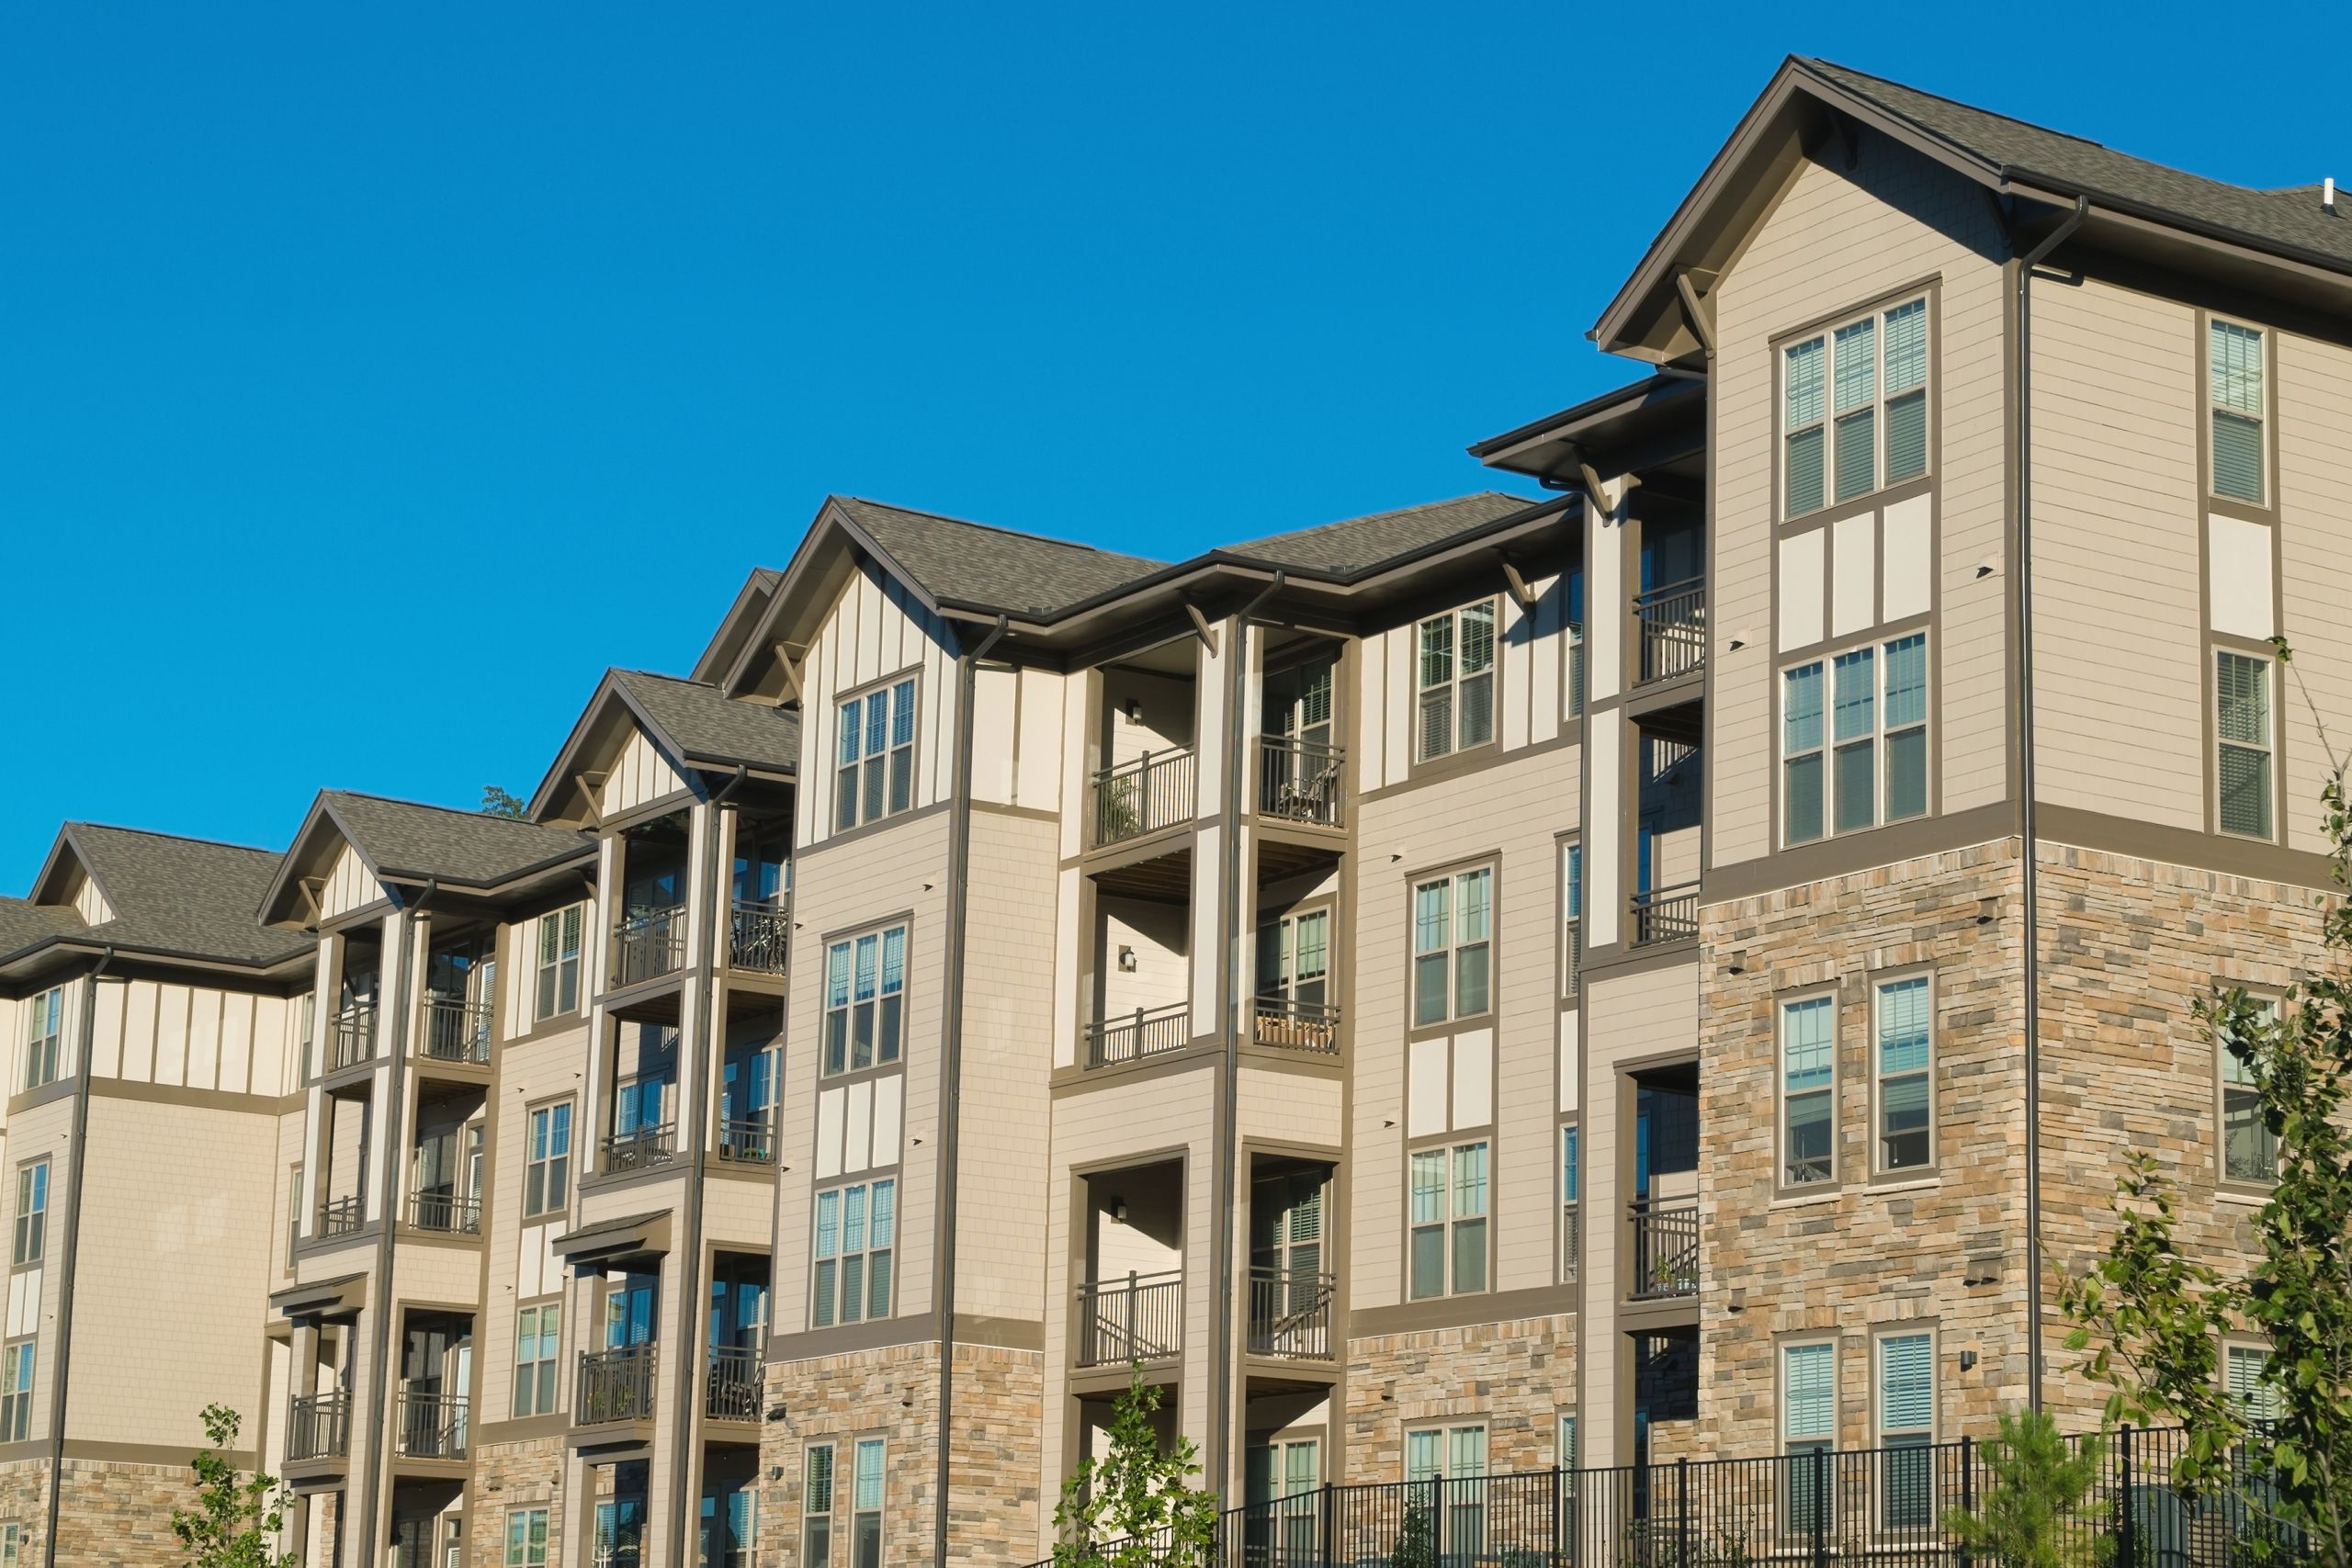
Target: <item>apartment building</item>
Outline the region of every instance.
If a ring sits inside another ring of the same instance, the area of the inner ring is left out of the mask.
[[[2339,626],[2352,518],[2352,235],[2325,189],[2229,186],[1812,59],[1779,71],[1591,331],[1649,375],[1471,447],[1500,489],[1154,561],[845,496],[827,500],[783,570],[753,571],[686,676],[610,671],[518,820],[327,791],[278,856],[73,826],[27,901],[0,903],[17,1268],[0,1374],[0,1542],[47,1543],[42,1486],[79,1466],[123,1495],[114,1554],[140,1563],[205,1401],[250,1408],[252,1453],[296,1488],[288,1540],[311,1563],[850,1565],[1031,1562],[1051,1544],[1053,1501],[1138,1369],[1234,1501],[1354,1482],[1899,1445],[1972,1434],[2028,1402],[2088,1421],[2045,1278],[2097,1247],[2122,1154],[2155,1150],[2188,1190],[2184,1234],[2223,1268],[2242,1262],[2272,1151],[2187,1002],[2216,981],[2277,991],[2318,961],[2325,730],[2352,735],[2352,641]],[[153,1255],[206,1239],[158,1358]]]

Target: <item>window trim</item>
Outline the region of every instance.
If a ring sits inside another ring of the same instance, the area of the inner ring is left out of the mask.
[[[2284,730],[2280,714],[2278,661],[2272,647],[2210,631],[2205,638],[2204,720],[2206,728],[2205,768],[2208,795],[2208,822],[2211,832],[2219,838],[2242,843],[2282,844],[2282,829],[2286,820]],[[2221,669],[2223,657],[2245,659],[2263,666],[2268,737],[2266,751],[2270,772],[2267,807],[2270,830],[2267,835],[2247,834],[2223,826],[2220,757],[2224,744],[2248,750],[2247,743],[2223,740],[2221,724]]]
[[[28,1336],[0,1343],[0,1441],[17,1442],[28,1440],[31,1408],[39,1375],[38,1336]],[[23,1382],[17,1388],[7,1389],[6,1382],[17,1378],[21,1368]],[[25,1430],[15,1429],[21,1425]]]
[[[1586,944],[1586,874],[1585,849],[1580,831],[1561,834],[1555,839],[1558,918],[1560,930],[1555,958],[1559,975],[1558,999],[1565,1006],[1575,1006],[1581,998],[1583,955]]]
[[[1410,736],[1409,754],[1413,772],[1437,767],[1499,747],[1503,696],[1501,674],[1506,627],[1500,592],[1473,598],[1410,619],[1402,627],[1408,639],[1407,650],[1411,674],[1406,718]],[[1465,677],[1462,669],[1461,633],[1462,615],[1483,606],[1492,612],[1492,649],[1487,667],[1467,678],[1489,677],[1488,732],[1484,739],[1465,745],[1461,739],[1462,689]],[[1421,716],[1424,694],[1441,690],[1440,684],[1422,682],[1422,628],[1442,620],[1452,623],[1448,678],[1442,687],[1449,692],[1449,743],[1445,750],[1425,753]]]
[[[2200,310],[2195,313],[2193,351],[2197,376],[2199,486],[2202,505],[2247,520],[2275,522],[2278,519],[2279,463],[2277,434],[2278,404],[2278,331],[2235,314]],[[2254,333],[2260,336],[2264,405],[2260,418],[2260,468],[2264,498],[2256,502],[2218,492],[2214,480],[2214,412],[2211,348],[2212,330],[2217,323]]]
[[[2214,1155],[2217,1190],[2227,1192],[2266,1197],[2276,1189],[2277,1145],[2275,1136],[2270,1139],[2272,1177],[2258,1180],[2232,1176],[2229,1171],[2228,1124],[2229,1067],[2234,1059],[2217,1032],[2211,1040],[2213,1076]],[[2217,979],[2217,984],[2244,990],[2254,1003],[2267,1006],[2275,1019],[2283,1011],[2284,992],[2275,987]]]
[[[1838,1111],[1845,1081],[1840,1058],[1842,999],[1838,987],[1833,983],[1774,995],[1773,1067],[1775,1150],[1774,1197],[1806,1196],[1838,1191],[1842,1187],[1840,1149],[1842,1131]],[[1825,1091],[1829,1108],[1829,1174],[1817,1181],[1789,1182],[1787,1058],[1786,1020],[1792,1009],[1821,1001],[1828,1006],[1830,1023],[1829,1053],[1830,1080]]]
[[[523,1217],[527,1220],[551,1213],[567,1213],[577,1189],[580,1114],[576,1096],[565,1095],[526,1105],[523,1125]],[[553,1127],[553,1112],[560,1108],[570,1111],[565,1122],[566,1146],[563,1155],[537,1160],[533,1155],[534,1124],[540,1114],[547,1113]],[[541,1189],[542,1207],[531,1208],[531,1178],[535,1168],[542,1168],[560,1156],[565,1163],[565,1193],[561,1204],[545,1204],[545,1182]]]
[[[920,665],[915,665],[833,694],[828,784],[831,793],[827,825],[828,835],[841,835],[907,814],[918,808],[923,706]],[[843,759],[845,710],[853,704],[863,705],[875,696],[889,696],[889,722],[895,730],[895,692],[901,686],[908,688],[909,739],[902,743],[888,731],[880,751],[865,750],[865,735],[872,727],[861,710],[857,755]],[[864,809],[863,776],[868,762],[881,761],[881,807],[870,815]],[[894,807],[890,803],[891,765],[901,750],[907,754],[907,804]],[[845,795],[841,782],[843,773],[857,773],[860,787]],[[845,805],[851,809],[847,821],[842,815]]]
[[[562,1409],[563,1380],[561,1373],[567,1317],[564,1297],[560,1292],[516,1303],[514,1310],[514,1333],[508,1354],[513,1374],[508,1381],[509,1419],[555,1416]],[[534,1314],[538,1331],[534,1336],[535,1347],[545,1340],[545,1325],[548,1314],[553,1315],[558,1330],[552,1356],[526,1360],[521,1352],[523,1338],[521,1321],[525,1313]],[[539,1403],[535,1387],[532,1410],[518,1409],[520,1382],[525,1366],[553,1369],[544,1381],[550,1384],[546,1403]]]
[[[1931,276],[1773,335],[1767,345],[1770,357],[1772,517],[1776,527],[1830,521],[1854,511],[1872,509],[1914,490],[1932,487],[1939,470],[1940,316],[1939,280]],[[1836,446],[1835,336],[1866,320],[1873,321],[1872,484],[1842,501],[1836,494]],[[1885,391],[1885,317],[1914,302],[1923,304],[1926,364],[1922,382],[1899,395],[1918,391],[1924,396],[1923,469],[1893,482],[1886,479],[1886,409],[1891,400]],[[1824,433],[1822,451],[1822,503],[1799,513],[1789,505],[1787,372],[1789,351],[1817,338],[1824,346],[1822,412],[1817,423]]]
[[[1868,1046],[1871,1117],[1870,1169],[1873,1181],[1905,1182],[1936,1178],[1940,1172],[1939,1071],[1941,1052],[1939,1044],[1940,988],[1933,965],[1913,965],[1869,974],[1870,1030]],[[1923,1072],[1928,1090],[1927,1158],[1920,1164],[1895,1168],[1884,1161],[1884,1100],[1882,1067],[1882,1007],[1886,989],[1924,980],[1926,987],[1928,1059]]]
[[[2216,1374],[2224,1399],[2230,1397],[2230,1364],[2234,1356],[2250,1353],[2259,1356],[2263,1364],[2262,1371],[2267,1371],[2275,1355],[2275,1348],[2268,1341],[2258,1337],[2241,1334],[2223,1335],[2217,1355]],[[2254,1412],[2250,1409],[2245,1414],[2251,1418]]]
[[[1408,1145],[1403,1164],[1404,1206],[1403,1298],[1409,1303],[1438,1302],[1494,1293],[1496,1234],[1494,1139],[1490,1133],[1473,1135],[1451,1132],[1427,1137]],[[1435,1222],[1416,1222],[1412,1206],[1415,1157],[1432,1154],[1442,1156],[1443,1178],[1440,1218]],[[1483,1282],[1474,1290],[1458,1288],[1455,1279],[1455,1230],[1458,1223],[1476,1221],[1484,1226]],[[1414,1292],[1412,1248],[1416,1233],[1433,1227],[1440,1234],[1443,1289],[1429,1295]],[[1460,1179],[1456,1163],[1461,1152],[1476,1147],[1485,1150],[1484,1206],[1476,1214],[1455,1214],[1455,1189]]]
[[[1498,925],[1500,879],[1498,857],[1487,856],[1410,874],[1405,881],[1406,929],[1408,964],[1404,989],[1405,1025],[1408,1041],[1451,1032],[1465,1021],[1494,1019],[1500,978]],[[1418,948],[1418,905],[1421,889],[1442,883],[1447,887],[1447,944],[1425,953]],[[1446,959],[1446,1011],[1442,1017],[1425,1022],[1419,1020],[1419,960],[1443,952]],[[1460,954],[1464,947],[1483,944],[1487,953],[1486,1007],[1472,1012],[1460,1011]],[[1486,877],[1486,934],[1471,942],[1462,941],[1459,888],[1463,880],[1482,874]]]
[[[840,1440],[832,1438],[804,1441],[800,1483],[800,1542],[802,1568],[834,1568],[835,1557],[832,1550],[841,1482],[839,1472]],[[820,1510],[808,1506],[808,1493],[814,1455],[821,1450],[826,1455],[825,1506]],[[826,1550],[821,1559],[810,1548],[810,1528],[821,1520],[826,1533]]]
[[[852,1460],[849,1548],[853,1557],[845,1568],[856,1568],[858,1554],[858,1533],[862,1517],[870,1513],[874,1516],[876,1542],[875,1562],[888,1563],[889,1445],[887,1435],[879,1432],[859,1432],[851,1437],[848,1445]],[[859,1482],[859,1468],[866,1450],[879,1450],[877,1495],[874,1508],[862,1507],[856,1491]]]
[[[46,1257],[47,1224],[54,1178],[51,1156],[44,1155],[17,1164],[17,1180],[11,1210],[11,1269],[19,1269],[41,1266]],[[39,1205],[29,1207],[27,1197],[28,1185],[38,1171]],[[28,1220],[37,1222],[31,1246],[28,1250]]]
[[[810,1193],[807,1316],[808,1330],[816,1331],[885,1321],[898,1315],[902,1297],[899,1263],[902,1185],[899,1168],[893,1165],[818,1185]],[[845,1207],[851,1190],[865,1191],[865,1244],[854,1253],[838,1246],[829,1257],[819,1253],[822,1234],[819,1220],[824,1200],[831,1196]],[[887,1247],[876,1247],[873,1242],[873,1188],[888,1184],[891,1192],[891,1235]],[[840,1266],[854,1257],[860,1268],[860,1314],[854,1319],[842,1316],[840,1281],[848,1270]],[[877,1252],[888,1257],[888,1304],[878,1315],[872,1309],[872,1259]],[[818,1313],[820,1268],[820,1262],[833,1262],[833,1293],[829,1316],[820,1324]]]
[[[532,1000],[534,1024],[579,1013],[584,993],[586,935],[589,923],[587,905],[583,899],[541,914],[530,923],[533,931]],[[563,924],[568,918],[576,918],[575,944],[567,956],[564,947]],[[571,965],[572,999],[569,1008],[562,1004],[563,973],[566,963]],[[552,931],[557,951],[552,961],[547,956],[548,934]],[[542,1007],[541,995],[543,989],[552,992],[552,1006]],[[551,974],[552,985],[545,984]]]
[[[1931,1467],[1925,1474],[1929,1507],[1927,1520],[1897,1520],[1887,1518],[1889,1495],[1898,1481],[1892,1455],[1898,1449],[1923,1448],[1931,1452],[1940,1435],[1943,1381],[1939,1373],[1940,1340],[1939,1322],[1922,1319],[1875,1325],[1871,1336],[1871,1380],[1870,1439],[1881,1455],[1871,1500],[1872,1522],[1882,1530],[1912,1530],[1928,1528],[1939,1515],[1934,1507],[1934,1472]],[[1886,1414],[1886,1348],[1892,1341],[1926,1339],[1928,1424],[1925,1428],[1888,1427]],[[1905,1440],[1890,1443],[1890,1435]]]
[[[1936,732],[1937,637],[1932,615],[1885,624],[1859,640],[1833,640],[1782,657],[1774,675],[1771,794],[1774,842],[1780,852],[1804,850],[1936,817],[1940,807]],[[1840,744],[1835,733],[1838,660],[1866,651],[1872,655],[1871,819],[1866,826],[1838,828],[1836,758]],[[1915,638],[1919,639],[1922,666],[1922,716],[1916,721],[1890,727],[1886,715],[1888,651]],[[1923,806],[1919,811],[1896,818],[1888,816],[1890,740],[1916,729],[1922,735]],[[1790,834],[1788,763],[1805,755],[1820,759],[1820,829],[1812,837],[1795,840]],[[1815,666],[1820,671],[1819,739],[1794,753],[1788,747],[1789,676]]]
[[[1581,1177],[1584,1153],[1579,1113],[1568,1113],[1557,1122],[1558,1133],[1555,1142],[1557,1188],[1555,1193],[1557,1214],[1554,1234],[1558,1256],[1555,1277],[1559,1283],[1574,1285],[1580,1280],[1580,1246],[1572,1245],[1568,1235],[1574,1219],[1578,1244],[1582,1240]]]
[[[25,1026],[20,1032],[21,1064],[18,1077],[20,1090],[28,1092],[57,1081],[64,1075],[63,1042],[67,1030],[66,987],[62,985],[46,988],[25,998]],[[35,1017],[54,1018],[54,1031],[37,1034],[32,1031]],[[45,1070],[44,1076],[35,1077],[37,1045],[44,1049],[40,1064]]]
[[[552,1524],[556,1509],[543,1503],[511,1506],[505,1510],[506,1528],[503,1535],[501,1562],[504,1568],[544,1568],[557,1558]],[[539,1522],[538,1537],[539,1553],[536,1560],[530,1554],[531,1519],[535,1515]],[[516,1555],[516,1526],[522,1527],[521,1555]]]
[[[826,934],[820,940],[817,982],[819,1015],[816,1055],[819,1078],[829,1085],[904,1067],[908,1058],[909,998],[914,953],[912,916],[901,914],[873,924]],[[872,1001],[875,1016],[874,1038],[876,1059],[863,1066],[854,1066],[855,1012],[857,1009],[855,958],[857,943],[870,938],[876,944],[876,989]],[[899,1001],[897,1055],[888,1060],[879,1059],[885,1001],[894,994]],[[885,990],[888,938],[893,931],[900,933],[900,974],[897,993]],[[847,990],[839,1010],[831,1001],[831,959],[836,949],[848,954],[844,979]],[[831,1021],[837,1010],[843,1017],[842,1066],[835,1069],[831,1060]]]

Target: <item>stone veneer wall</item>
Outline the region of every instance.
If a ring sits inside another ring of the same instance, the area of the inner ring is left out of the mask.
[[[1577,1398],[1577,1317],[1569,1314],[1349,1339],[1347,1355],[1344,1472],[1337,1479],[1351,1484],[1400,1480],[1404,1474],[1403,1435],[1408,1427],[1442,1422],[1482,1420],[1487,1427],[1487,1467],[1492,1473],[1544,1469],[1554,1464],[1559,1416],[1573,1413]]]
[[[560,1484],[564,1457],[563,1440],[553,1437],[519,1442],[483,1445],[475,1451],[469,1500],[469,1562],[491,1566],[503,1562],[508,1512],[515,1508],[546,1507],[548,1517],[548,1562],[562,1562],[562,1540],[567,1518]]]
[[[70,1458],[65,1463],[58,1528],[58,1561],[96,1568],[176,1568],[185,1559],[169,1524],[174,1510],[195,1503],[192,1473],[187,1467]],[[48,1462],[37,1460],[0,1466],[0,1521],[19,1525],[19,1561],[28,1564],[40,1561],[46,1519]]]
[[[20,1562],[40,1562],[46,1526],[48,1461],[41,1460],[0,1464],[0,1522],[15,1522],[20,1526]],[[63,1510],[61,1505],[61,1527]]]

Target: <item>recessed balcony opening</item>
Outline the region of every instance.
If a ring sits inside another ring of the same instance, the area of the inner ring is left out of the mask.
[[[1699,715],[1696,705],[1643,716],[1636,732],[1637,813],[1634,891],[1630,899],[1628,941],[1636,948],[1697,938],[1703,798],[1703,757],[1700,744]]]
[[[1643,513],[1640,518],[1639,591],[1634,600],[1636,639],[1635,684],[1662,682],[1698,673],[1703,667],[1707,645],[1707,587],[1702,516],[1669,499],[1662,489]]]
[[[348,1369],[351,1328],[346,1325],[321,1324],[315,1338],[317,1359],[311,1371],[313,1393],[295,1395],[289,1402],[285,1458],[288,1465],[313,1464],[345,1459],[348,1454],[352,1402]]]
[[[373,937],[355,933],[342,941],[335,1007],[328,1021],[322,1073],[333,1074],[372,1061],[379,1052],[381,953],[380,942]]]
[[[472,1315],[447,1312],[410,1310],[403,1319],[393,1442],[395,1456],[406,1460],[457,1461],[468,1459],[469,1451],[469,1403],[474,1349]]]
[[[789,815],[763,816],[746,812],[738,822],[730,886],[729,919],[726,959],[729,968],[741,974],[784,976],[788,968],[792,877],[791,821]]]
[[[1102,699],[1095,740],[1099,761],[1089,793],[1089,845],[1099,849],[1191,822],[1196,812],[1196,729],[1200,644],[1190,636],[1124,658],[1098,671]]]
[[[1115,1401],[1125,1390],[1084,1393],[1076,1400],[1076,1450],[1080,1459],[1102,1460],[1109,1455]],[[1162,1453],[1172,1450],[1179,1438],[1182,1388],[1172,1365],[1145,1371],[1144,1383],[1159,1393],[1159,1403],[1148,1420]]]
[[[1633,1383],[1634,1474],[1655,1485],[1658,1483],[1651,1466],[1670,1466],[1676,1459],[1702,1457],[1694,1451],[1700,1382],[1699,1342],[1695,1326],[1635,1333],[1627,1336],[1627,1360]]]
[[[479,1236],[482,1224],[486,1089],[480,1086],[427,1086],[421,1088],[416,1105],[416,1132],[410,1154],[406,1224],[413,1230],[433,1235]]]
[[[455,1479],[402,1477],[394,1480],[390,1505],[390,1540],[387,1559],[391,1568],[445,1568],[463,1561],[466,1538],[462,1483]]]
[[[427,956],[418,1037],[418,1054],[424,1063],[486,1066],[490,1061],[497,970],[493,931],[485,930],[436,940]]]
[[[678,1150],[679,1030],[673,1025],[624,1019],[610,1024],[607,1083],[598,1167],[601,1174],[615,1175],[667,1166],[675,1159]]]
[[[1098,881],[1094,919],[1095,971],[1091,1018],[1087,1021],[1082,1062],[1089,1069],[1118,1066],[1185,1047],[1194,1032],[1189,1009],[1191,910],[1189,902],[1112,893]]]
[[[1071,1327],[1075,1363],[1079,1368],[1118,1367],[1175,1359],[1182,1353],[1184,1166],[1171,1159],[1079,1177],[1082,1231],[1080,1262]]]
[[[1255,811],[1261,819],[1291,826],[1341,829],[1346,824],[1346,756],[1338,730],[1334,693],[1340,645],[1331,638],[1308,635],[1276,643],[1265,651],[1261,686]]]
[[[779,1014],[769,1020],[729,1021],[729,1039],[721,1063],[717,1152],[719,1158],[732,1164],[768,1167],[775,1165],[777,1077],[782,1020]]]
[[[1636,1076],[1634,1080],[1634,1139],[1632,1191],[1628,1213],[1631,1250],[1630,1297],[1640,1300],[1696,1298],[1702,1257],[1697,1179],[1699,1135],[1697,1066],[1686,1064]]]
[[[758,1568],[763,1560],[757,1554],[758,1516],[757,1497],[758,1450],[745,1442],[729,1443],[715,1437],[704,1458],[698,1530],[698,1568]]]
[[[1308,874],[1261,889],[1254,955],[1251,1039],[1261,1047],[1318,1056],[1335,1056],[1339,1054],[1338,877],[1333,872]]]
[[[623,833],[618,847],[619,896],[615,922],[611,969],[606,988],[616,990],[653,980],[678,971],[684,964],[688,838],[685,815],[682,811]]]
[[[704,1388],[705,1416],[711,1423],[743,1427],[755,1434],[762,1412],[763,1349],[769,1328],[771,1263],[766,1256],[719,1252],[715,1258],[706,1315],[707,1362]]]
[[[1241,1518],[1244,1562],[1304,1565],[1321,1562],[1324,1519],[1319,1488],[1325,1483],[1326,1434],[1332,1430],[1329,1389],[1327,1385],[1273,1388],[1253,1374],[1244,1398],[1244,1503],[1250,1511]]]
[[[659,1358],[658,1333],[661,1286],[658,1260],[649,1260],[606,1275],[603,1289],[601,1347],[580,1353],[571,1416],[576,1426],[649,1421],[653,1416]]]
[[[366,1195],[367,1172],[373,1134],[374,1103],[364,1082],[322,1096],[321,1119],[323,1140],[320,1162],[322,1173],[316,1186],[319,1208],[311,1234],[322,1240],[356,1234],[366,1227],[368,1207]]]
[[[1246,1350],[1252,1358],[1328,1363],[1334,1356],[1332,1316],[1335,1285],[1328,1243],[1328,1201],[1333,1171],[1329,1163],[1256,1155],[1251,1161],[1248,1225],[1250,1253],[1248,1284]]]

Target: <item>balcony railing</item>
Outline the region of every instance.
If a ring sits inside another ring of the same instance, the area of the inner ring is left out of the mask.
[[[648,981],[677,971],[684,964],[687,913],[682,904],[641,910],[620,920],[615,928],[613,968],[608,988],[616,989]]]
[[[1636,893],[1629,902],[1633,926],[1632,945],[1637,947],[1697,938],[1699,928],[1698,912],[1700,883],[1692,882]]]
[[[286,1453],[286,1462],[296,1463],[347,1456],[348,1450],[350,1397],[346,1392],[337,1391],[294,1397],[290,1403]]]
[[[1572,1283],[1579,1278],[1582,1246],[1582,1230],[1580,1206],[1577,1201],[1569,1200],[1563,1204],[1561,1245],[1562,1280]]]
[[[1133,761],[1097,773],[1093,782],[1093,843],[1097,848],[1138,837],[1192,819],[1194,814],[1195,757],[1188,749],[1157,753],[1148,751]]]
[[[653,1416],[657,1347],[650,1343],[581,1354],[572,1418],[576,1425],[588,1425],[649,1419]]]
[[[742,1163],[773,1164],[775,1158],[775,1137],[765,1115],[762,1114],[752,1118],[722,1120],[719,1129],[718,1155],[721,1159]]]
[[[352,1234],[362,1228],[366,1220],[366,1202],[363,1196],[353,1195],[328,1201],[322,1205],[319,1215],[318,1235],[322,1237],[332,1237]]]
[[[401,1390],[396,1442],[398,1454],[404,1458],[433,1460],[463,1460],[468,1456],[469,1416],[467,1397],[410,1388]]]
[[[1285,737],[1263,737],[1261,745],[1258,813],[1261,818],[1335,829],[1344,825],[1344,749]]]
[[[1705,650],[1705,583],[1703,578],[1694,578],[1644,592],[1634,601],[1640,629],[1640,682],[1668,680],[1702,667]]]
[[[753,1348],[712,1347],[706,1379],[706,1417],[714,1420],[753,1422],[760,1420],[763,1387],[761,1353]]]
[[[1182,1352],[1182,1273],[1179,1270],[1145,1275],[1131,1272],[1121,1280],[1081,1283],[1077,1290],[1077,1363],[1080,1367],[1115,1366],[1171,1357]]]
[[[730,913],[729,966],[738,971],[779,976],[786,974],[790,923],[787,911],[770,903],[740,901],[734,904]]]
[[[480,1235],[481,1228],[482,1205],[481,1199],[442,1190],[424,1190],[411,1194],[410,1224],[418,1230],[454,1235]]]
[[[603,1172],[616,1174],[666,1166],[675,1158],[675,1122],[664,1122],[609,1134],[603,1141]]]
[[[492,1009],[488,1003],[470,1002],[461,998],[430,996],[425,998],[422,1055],[435,1061],[487,1066],[491,1056]]]
[[[1254,1040],[1260,1046],[1323,1055],[1337,1055],[1340,1010],[1335,1004],[1312,1002],[1282,996],[1259,997],[1254,1003]]]
[[[327,1072],[336,1072],[372,1059],[375,1055],[378,1009],[373,1001],[350,1005],[337,1012],[331,1021],[327,1047]]]
[[[1633,1235],[1633,1271],[1629,1294],[1635,1299],[1657,1299],[1696,1295],[1698,1289],[1700,1241],[1699,1208],[1695,1202],[1687,1200],[1668,1203],[1638,1199],[1628,1205]]]
[[[1250,1272],[1249,1354],[1282,1358],[1329,1359],[1331,1355],[1330,1314],[1334,1291],[1333,1275],[1306,1269],[1253,1266]]]
[[[1189,1003],[1181,1002],[1154,1009],[1138,1009],[1133,1013],[1090,1023],[1087,1027],[1088,1065],[1091,1069],[1116,1065],[1182,1048],[1190,1040]]]

